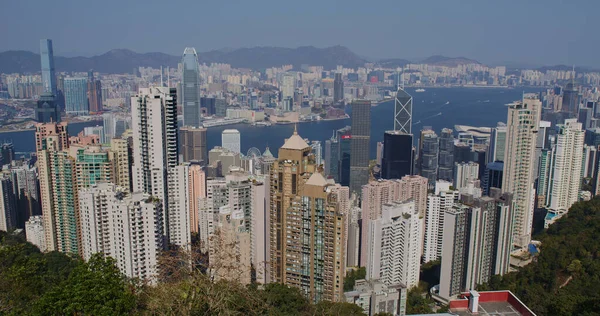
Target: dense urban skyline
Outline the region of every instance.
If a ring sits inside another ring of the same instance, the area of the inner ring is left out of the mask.
[[[32,0],[7,3],[0,14],[0,28],[9,29],[19,26],[19,32],[8,32],[0,44],[0,51],[13,50],[39,51],[37,45],[29,38],[52,38],[55,42],[57,56],[97,55],[116,48],[126,48],[141,52],[163,52],[175,55],[181,55],[181,47],[194,46],[200,52],[218,49],[263,46],[295,47],[309,45],[320,47],[343,45],[360,55],[370,59],[393,58],[421,59],[431,55],[462,56],[475,59],[487,64],[569,65],[600,66],[593,53],[600,45],[594,38],[593,16],[600,4],[593,1],[583,1],[573,4],[558,0],[515,3],[484,3],[473,1],[459,5],[445,1],[397,2],[383,1],[356,9],[358,2],[350,1],[343,4],[304,2],[300,5],[260,5],[241,2],[235,4],[236,10],[230,10],[230,4],[218,3],[171,3],[173,7],[186,6],[177,19],[155,20],[151,31],[142,23],[148,15],[164,11],[164,3],[157,1],[146,1],[143,6],[110,0],[99,3],[50,3]],[[62,23],[46,24],[47,16],[52,16]],[[28,12],[25,16],[13,14],[15,12]],[[217,32],[208,27],[218,25]],[[158,42],[147,38],[162,38]]]

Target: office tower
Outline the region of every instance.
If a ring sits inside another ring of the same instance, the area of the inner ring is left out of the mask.
[[[226,117],[227,113],[227,107],[228,105],[226,100],[225,99],[217,98],[215,101],[215,116],[220,117]]]
[[[132,98],[133,152],[132,180],[133,184],[133,192],[142,192],[147,193],[160,200],[163,205],[161,209],[164,213],[162,217],[165,223],[169,222],[168,194],[170,187],[178,185],[169,174],[172,168],[178,165],[178,136],[176,91],[172,88],[156,87],[140,89],[138,94]],[[165,224],[163,234],[168,238],[169,234],[168,230],[169,226]]]
[[[413,173],[414,162],[413,145],[413,136],[399,131],[387,131],[384,135],[384,141],[381,171],[381,177],[385,179],[399,179],[407,175],[412,175]]]
[[[339,183],[344,186],[350,186],[350,174],[351,156],[352,142],[351,127],[346,127],[337,131],[337,138],[339,142],[339,162],[338,166],[339,176]]]
[[[444,217],[445,212],[451,208],[458,199],[459,193],[457,190],[450,190],[450,182],[441,180],[436,182],[435,190],[435,194],[429,194],[427,198],[427,209],[425,217],[423,249],[423,262],[427,263],[428,262],[437,260],[441,258],[442,252]]]
[[[81,220],[82,242],[82,258],[88,260],[94,253],[101,253],[114,259],[119,270],[130,278],[138,278],[154,282],[158,273],[158,258],[166,246],[163,236],[164,222],[161,202],[151,198],[149,194],[139,192],[133,193],[128,193],[126,188],[122,188],[110,183],[100,183],[80,191],[79,206]]]
[[[322,165],[323,163],[323,159],[322,146],[320,141],[312,141],[310,144],[311,147],[315,156],[315,160],[317,165]]]
[[[200,100],[200,106],[201,112],[203,111],[205,115],[212,116],[216,114],[216,99],[213,97],[201,97]]]
[[[225,148],[234,153],[241,153],[240,134],[239,130],[233,129],[227,129],[222,131],[222,147]]]
[[[87,136],[93,135],[97,135],[100,143],[108,143],[108,142],[105,137],[104,128],[103,126],[93,126],[91,127],[85,127],[84,130],[84,135]]]
[[[563,112],[568,112],[570,118],[577,118],[579,105],[578,94],[578,90],[573,81],[566,84],[563,90],[562,109]]]
[[[429,184],[430,188],[434,186],[437,179],[438,167],[439,145],[439,140],[437,135],[434,131],[430,130],[422,130],[421,133],[421,140],[419,156],[420,165],[419,167],[420,175],[428,179]]]
[[[13,143],[5,141],[5,142],[0,145],[0,150],[1,164],[5,165],[7,164],[11,164],[12,161],[15,160],[15,152]]]
[[[350,185],[349,185],[351,192],[360,193],[361,186],[368,183],[369,179],[369,157],[370,139],[371,117],[371,105],[370,101],[359,101],[361,100],[352,102],[352,124],[351,131],[352,135],[351,148],[350,177]]]
[[[384,149],[383,142],[377,142],[376,153],[376,164],[380,166],[382,165],[383,153]]]
[[[207,134],[207,129],[205,128],[184,127],[180,129],[181,135],[181,149],[183,158],[183,162],[189,162],[194,160],[206,164],[208,161],[207,140],[206,136]]]
[[[54,64],[53,49],[52,40],[48,39],[41,39],[40,42],[40,52],[42,73],[42,77],[43,91],[57,97],[57,88],[55,72]]]
[[[189,187],[190,231],[192,233],[199,233],[199,199],[203,199],[206,198],[206,175],[202,167],[198,164],[193,163],[189,165],[188,182]]]
[[[219,211],[218,216],[218,220],[215,229],[215,234],[211,242],[213,247],[211,247],[209,270],[215,281],[223,280],[227,280],[247,285],[251,283],[251,243],[250,234],[245,225],[245,219],[243,211],[240,210],[232,211],[229,206],[222,206]]]
[[[119,138],[112,138],[110,149],[108,153],[111,164],[111,173],[113,177],[112,182],[118,186],[127,189],[131,192],[133,190],[132,175],[132,169],[133,157],[132,149],[127,139]]]
[[[501,188],[502,186],[503,171],[504,165],[502,161],[495,161],[497,162],[488,163],[486,167],[484,176],[481,180],[482,185],[483,195],[490,195],[490,188]]]
[[[60,108],[54,96],[48,92],[44,92],[37,101],[37,105],[35,109],[35,120],[39,123],[60,122]]]
[[[413,202],[384,204],[381,217],[371,222],[368,228],[368,246],[366,271],[367,269],[367,279],[378,279],[388,286],[400,283],[404,284],[409,289],[418,286],[420,267],[423,221],[415,207]]]
[[[183,126],[200,127],[201,114],[200,103],[200,81],[199,68],[197,54],[194,48],[188,47],[184,51],[182,59],[183,68],[181,85],[182,89],[181,97],[181,101],[183,116]]]
[[[340,301],[343,296],[343,281],[345,270],[345,231],[344,227],[345,217],[339,210],[338,194],[330,191],[330,185],[318,171],[310,146],[295,132],[279,150],[278,160],[274,163],[270,179],[271,183],[270,214],[270,280],[299,288],[311,301],[316,302],[323,300]],[[315,223],[308,226],[302,223]]]
[[[587,179],[596,177],[597,164],[598,162],[598,152],[597,148],[592,146],[584,145],[583,154],[582,177]]]
[[[474,161],[473,156],[473,154],[471,150],[471,146],[465,143],[456,143],[454,146],[454,163],[457,164],[455,163],[469,162]]]
[[[536,138],[539,127],[541,102],[535,95],[526,94],[522,100],[509,104],[507,124],[507,131],[502,191],[513,193],[513,198],[515,202],[514,219],[513,241],[517,247],[523,248],[529,244],[532,228],[534,199],[535,195],[534,186],[535,173],[534,166],[535,162]]]
[[[581,184],[581,180],[583,155],[584,131],[581,124],[575,119],[567,119],[564,124],[557,125],[558,131],[556,138],[556,143],[554,146],[549,168],[550,172],[548,179],[548,192],[546,195],[546,205],[550,212],[559,217],[566,213],[573,204],[578,201]]]
[[[283,100],[290,98],[293,99],[296,86],[296,74],[292,72],[287,72],[283,74],[282,79],[281,91],[282,99]]]
[[[439,147],[438,170],[438,179],[449,181],[451,181],[453,177],[454,159],[454,138],[453,131],[447,128],[443,128],[441,132],[439,139]]]
[[[31,243],[39,248],[41,252],[46,252],[46,242],[44,228],[43,220],[41,215],[37,215],[35,216],[31,216],[25,224],[25,232],[27,241]]]
[[[334,134],[331,138],[325,141],[325,162],[324,160],[325,168],[324,167],[325,173],[328,177],[333,179],[335,183],[340,183],[339,167],[340,157],[340,143]]]
[[[108,142],[113,138],[117,137],[121,137],[123,133],[127,130],[131,128],[131,115],[123,116],[116,113],[106,113],[101,116],[103,116],[103,124],[105,137],[107,142]]]
[[[219,177],[223,176],[223,174],[227,174],[232,167],[241,167],[241,158],[239,153],[232,152],[228,149],[221,147],[215,147],[209,151],[209,155],[208,156],[210,165],[209,167],[220,165],[220,169]]]
[[[394,131],[398,131],[405,134],[412,135],[412,110],[413,100],[412,96],[399,86],[395,99],[395,106],[394,111],[395,115],[394,122]]]
[[[38,123],[36,127],[36,147],[38,160],[41,200],[41,206],[44,223],[44,228],[47,251],[56,251],[76,255],[80,252],[79,241],[79,221],[77,209],[77,202],[76,175],[75,159],[69,155],[67,123]]]
[[[67,114],[74,115],[86,115],[89,113],[87,83],[87,78],[64,78],[65,96],[65,109]]]
[[[103,108],[102,92],[102,88],[101,81],[94,78],[93,70],[90,70],[88,73],[87,89],[88,95],[89,107],[89,111],[93,113],[97,113],[102,112]]]
[[[472,162],[466,163],[459,163],[455,164],[454,174],[453,181],[453,185],[455,189],[459,190],[467,185],[471,181],[479,179],[479,164]]]
[[[496,127],[491,129],[490,143],[488,149],[488,164],[496,161],[504,161],[504,155],[506,144],[506,124],[502,122],[498,122]]]
[[[340,73],[335,73],[334,84],[334,103],[338,103],[344,100],[344,83],[342,79],[342,74]]]
[[[10,176],[6,173],[2,173],[0,176],[0,230],[5,231],[11,231],[17,228],[17,207],[15,199],[15,193],[13,189],[13,182]]]

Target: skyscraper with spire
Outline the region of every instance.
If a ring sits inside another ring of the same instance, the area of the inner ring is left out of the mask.
[[[181,96],[182,98],[181,103],[183,111],[183,126],[200,127],[201,108],[200,107],[200,81],[198,59],[195,49],[191,47],[187,47],[184,51],[182,59],[182,64],[183,66],[181,86],[183,90]]]

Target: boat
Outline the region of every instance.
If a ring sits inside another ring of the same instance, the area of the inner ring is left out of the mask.
[[[444,104],[447,105],[451,103],[448,101]]]
[[[421,89],[416,89],[415,92],[419,93],[427,91],[425,89],[419,88]]]

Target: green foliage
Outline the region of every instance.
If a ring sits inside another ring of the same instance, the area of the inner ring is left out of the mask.
[[[535,313],[539,315],[591,315],[596,313],[600,308],[600,239],[596,236],[600,235],[600,199],[596,198],[590,201],[577,203],[570,209],[569,213],[534,238],[542,242],[540,254],[534,262],[522,268],[517,273],[510,273],[502,277],[494,276],[488,284],[480,285],[477,289],[484,290],[508,289],[512,291]]]
[[[335,303],[328,301],[322,301],[317,304],[315,309],[316,315],[331,316],[346,315],[350,316],[355,315],[365,315],[362,309],[358,306],[354,304],[348,303]]]
[[[359,267],[361,268],[351,270],[347,272],[346,276],[344,279],[344,292],[352,291],[356,280],[364,279],[366,276],[366,268],[364,267]]]
[[[426,298],[417,288],[410,290],[407,294],[407,303],[406,314],[424,314],[433,313],[433,310],[429,306],[432,302],[431,300]]]
[[[114,259],[110,258],[105,258],[100,254],[94,254],[87,263],[80,264],[75,268],[66,281],[47,292],[36,302],[34,309],[35,313],[46,315],[75,314],[102,315],[128,315],[136,305],[136,298],[128,284],[127,280],[116,267]]]

